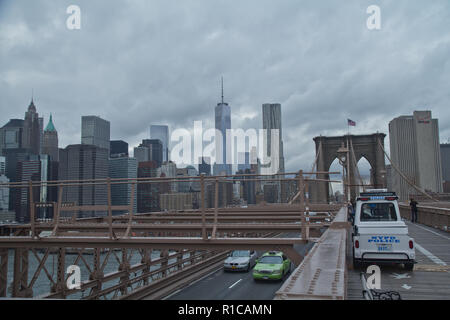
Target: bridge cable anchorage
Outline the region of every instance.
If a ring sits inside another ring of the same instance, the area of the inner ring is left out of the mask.
[[[397,166],[391,159],[387,154],[384,148],[379,140],[378,139],[378,143],[380,147],[391,164],[400,176],[410,185],[415,189],[430,199],[436,202],[441,202],[437,199],[436,199],[417,186],[406,177]]]

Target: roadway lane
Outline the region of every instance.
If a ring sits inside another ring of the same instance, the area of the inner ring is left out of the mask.
[[[281,286],[290,274],[286,275],[282,281],[254,281],[252,275],[252,269],[248,272],[224,272],[222,268],[191,284],[185,288],[167,297],[168,300],[272,300],[276,292]],[[303,255],[312,248],[313,243],[305,245],[301,244],[294,247],[299,253]],[[286,233],[281,237],[299,237],[299,233]],[[291,271],[295,269],[291,264]],[[264,252],[257,252],[260,255]]]
[[[449,233],[419,224],[413,224],[406,220],[408,227],[410,236],[415,239],[416,247],[416,263],[413,271],[406,271],[400,266],[381,265],[381,286],[382,290],[393,291],[399,292],[403,300],[450,300],[450,238]],[[351,242],[350,240],[347,253],[348,277],[347,289],[348,299],[363,299],[362,294],[362,285],[360,276],[361,270],[353,270],[352,261]]]

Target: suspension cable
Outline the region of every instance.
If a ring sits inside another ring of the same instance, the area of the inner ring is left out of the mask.
[[[411,186],[425,196],[434,201],[438,202],[440,201],[434,198],[412,182],[404,175],[396,165],[390,158],[387,154],[385,150],[380,141],[379,139],[378,142],[378,143],[382,150],[394,169],[395,169],[400,176]]]

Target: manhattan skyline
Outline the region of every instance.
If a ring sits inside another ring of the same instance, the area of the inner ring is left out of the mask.
[[[357,134],[380,132],[388,133],[388,122],[393,118],[419,110],[431,110],[439,122],[441,142],[446,142],[450,134],[450,99],[446,85],[450,76],[450,41],[448,37],[449,5],[447,1],[426,2],[384,1],[380,3],[383,21],[381,30],[371,31],[366,28],[366,9],[371,1],[352,1],[348,3],[301,1],[285,1],[280,4],[262,1],[245,1],[235,8],[224,1],[168,4],[161,1],[131,2],[118,1],[110,5],[106,2],[78,1],[82,14],[81,30],[70,31],[65,28],[67,1],[0,1],[0,107],[5,123],[12,118],[22,118],[34,88],[34,103],[47,124],[51,112],[58,131],[60,148],[79,142],[82,115],[97,115],[111,123],[111,139],[126,140],[132,148],[148,137],[149,124],[167,124],[171,131],[178,128],[192,130],[193,121],[201,120],[210,128],[214,128],[214,107],[220,99],[220,76],[225,76],[227,101],[232,106],[231,119],[233,128],[262,128],[261,104],[279,102],[282,106],[283,139],[286,172],[311,167],[315,155],[312,137],[320,135],[341,135],[347,133],[346,118],[356,121],[357,125],[350,133]],[[108,15],[102,14],[107,6]]]

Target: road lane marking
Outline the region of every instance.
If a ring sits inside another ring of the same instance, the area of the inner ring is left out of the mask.
[[[409,290],[413,287],[406,285],[408,284],[405,284],[401,287],[407,290]]]
[[[241,279],[239,279],[239,280],[229,287],[229,289],[231,289],[241,281],[243,280]]]
[[[180,289],[171,294],[163,298],[162,300],[166,300],[173,296],[182,291],[182,289]]]
[[[393,273],[392,276],[393,277],[396,279],[405,279],[410,278],[410,277],[408,273],[402,274]]]
[[[413,225],[424,230],[434,234],[447,240],[450,240],[450,237],[447,237],[434,231],[430,230],[429,229],[419,225],[415,224],[410,224]]]
[[[217,269],[198,279],[190,283],[185,287],[163,298],[162,300],[165,300],[188,288],[197,283],[201,281],[215,273],[224,268],[222,266]]]
[[[415,243],[416,248],[425,255],[431,260],[435,263],[439,265],[446,266],[448,265],[443,261],[424,248],[417,243]]]

